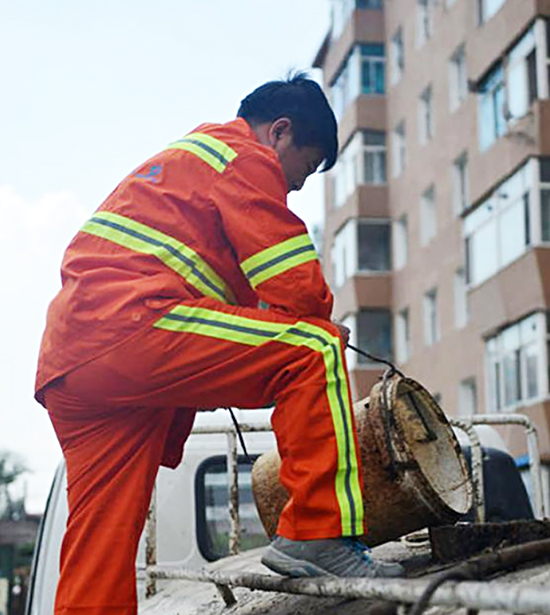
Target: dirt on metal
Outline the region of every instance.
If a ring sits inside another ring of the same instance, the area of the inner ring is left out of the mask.
[[[430,527],[430,538],[433,560],[442,563],[463,560],[488,550],[492,551],[509,546],[550,539],[550,520],[521,520],[515,521],[474,524],[459,524],[452,526]]]

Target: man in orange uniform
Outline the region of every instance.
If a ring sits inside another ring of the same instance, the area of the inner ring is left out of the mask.
[[[300,74],[286,81],[265,83],[242,101],[236,120],[221,125],[205,124],[169,146],[125,178],[72,240],[62,263],[62,288],[50,306],[39,361],[35,396],[47,408],[67,462],[69,518],[61,553],[61,571],[56,600],[56,615],[132,615],[136,613],[135,556],[159,464],[177,466],[197,408],[225,406],[260,407],[276,402],[272,422],[282,460],[281,479],[291,496],[278,524],[278,536],[264,557],[264,564],[286,575],[397,576],[401,567],[372,561],[354,538],[365,534],[360,465],[340,330],[330,322],[332,297],[304,223],[286,207],[286,192],[299,189],[322,162],[324,171],[333,166],[338,152],[336,120],[319,85]]]

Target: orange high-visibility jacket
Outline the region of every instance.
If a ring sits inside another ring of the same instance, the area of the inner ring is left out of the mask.
[[[333,299],[322,273],[319,261],[304,224],[287,206],[285,176],[275,151],[259,142],[246,121],[238,119],[223,125],[204,124],[148,161],[122,181],[70,243],[62,262],[62,288],[49,307],[47,323],[41,346],[36,384],[37,400],[43,401],[40,390],[69,371],[101,355],[151,325],[178,303],[207,296],[226,303],[255,307],[260,299],[274,309],[291,315],[330,318]]]

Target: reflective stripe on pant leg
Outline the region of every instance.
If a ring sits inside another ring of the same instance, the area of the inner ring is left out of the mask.
[[[307,347],[316,352],[321,353],[325,367],[326,395],[331,413],[337,448],[338,465],[335,480],[335,491],[340,511],[342,535],[357,535],[363,533],[364,516],[359,473],[359,466],[353,428],[353,421],[346,376],[339,337],[332,335],[323,328],[304,321],[289,323],[276,322],[245,317],[205,308],[179,305],[155,323],[156,328],[177,332],[189,333],[252,346],[260,346],[270,341],[301,347]]]

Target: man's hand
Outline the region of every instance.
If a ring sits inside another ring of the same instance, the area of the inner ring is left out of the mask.
[[[349,341],[350,335],[350,329],[347,327],[339,323],[335,322],[332,323],[338,328],[339,334],[342,340],[345,347],[347,346]]]

